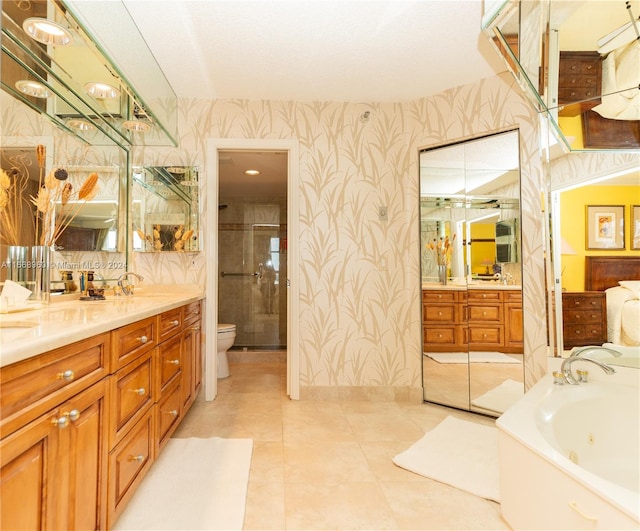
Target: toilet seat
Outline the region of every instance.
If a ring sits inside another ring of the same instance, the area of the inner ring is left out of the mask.
[[[234,324],[218,324],[217,327],[217,331],[218,333],[225,332],[231,332],[236,330],[236,325]]]

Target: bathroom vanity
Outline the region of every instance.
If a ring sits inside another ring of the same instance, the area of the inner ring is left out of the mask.
[[[506,353],[523,353],[522,294],[520,286],[484,283],[479,285],[444,285],[424,283],[422,292],[423,314],[423,331],[425,351],[436,352],[485,351],[496,350]]]
[[[44,309],[0,316],[1,335],[0,406],[1,522],[6,529],[108,529],[112,526],[194,401],[202,382],[202,292],[162,293],[155,291],[146,296],[114,297],[103,301],[54,303]]]

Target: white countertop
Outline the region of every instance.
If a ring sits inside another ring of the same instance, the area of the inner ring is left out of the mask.
[[[97,335],[157,314],[204,298],[203,290],[193,286],[159,287],[145,286],[142,290],[131,296],[109,296],[103,301],[91,301],[69,300],[54,302],[42,308],[0,315],[0,368],[8,365],[71,343]]]
[[[468,284],[462,283],[451,282],[444,285],[438,282],[422,282],[422,290],[466,290],[468,289],[473,290],[520,290],[523,288],[519,285],[507,285],[491,281],[473,281]]]

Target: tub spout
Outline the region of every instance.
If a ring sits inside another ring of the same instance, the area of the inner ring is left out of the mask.
[[[572,385],[576,385],[579,383],[573,375],[571,370],[571,366],[574,361],[580,361],[592,363],[601,368],[605,373],[610,375],[616,372],[614,369],[605,363],[595,359],[586,357],[582,358],[577,356],[572,356],[565,359],[561,366],[561,371],[566,382]]]

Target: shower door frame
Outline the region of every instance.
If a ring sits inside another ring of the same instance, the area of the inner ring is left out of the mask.
[[[297,244],[299,232],[299,141],[291,139],[246,139],[210,138],[207,142],[207,174],[211,177],[206,180],[207,185],[205,190],[206,222],[208,229],[205,234],[206,272],[205,334],[207,339],[205,352],[204,373],[205,400],[209,401],[214,399],[217,393],[216,354],[218,311],[218,247],[217,243],[219,188],[219,152],[230,150],[263,151],[278,151],[287,152],[287,234],[288,241],[287,264],[287,280],[281,279],[281,283],[286,283],[287,289],[287,393],[291,399],[299,399],[300,386],[299,334],[298,319],[292,317],[299,315],[299,248]]]

